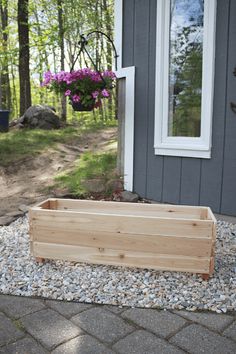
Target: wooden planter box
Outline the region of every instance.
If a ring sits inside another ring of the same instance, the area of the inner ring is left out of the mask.
[[[206,278],[213,273],[214,263],[214,253],[216,230],[216,220],[210,208],[204,207],[178,206],[154,204],[142,204],[62,199],[50,199],[30,209],[29,213],[30,221],[30,229],[31,251],[33,255],[38,258],[60,259],[64,260],[102,264],[129,266],[162,270],[179,271],[201,273]]]

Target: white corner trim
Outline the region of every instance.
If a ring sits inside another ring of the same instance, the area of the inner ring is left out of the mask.
[[[126,78],[125,99],[125,126],[124,149],[124,185],[125,189],[129,191],[133,191],[133,172],[134,150],[134,116],[135,98],[134,100],[135,94],[135,67],[126,67],[128,68],[123,68],[116,72],[117,78]]]
[[[125,126],[124,149],[124,185],[125,189],[129,191],[133,191],[133,174],[134,152],[134,121],[135,99],[135,67],[129,67],[123,68],[122,65],[123,25],[123,0],[115,0],[115,41],[114,41],[117,52],[119,56],[117,62],[117,69],[116,74],[117,78],[126,78],[125,101]]]
[[[169,54],[169,40],[170,0],[157,0],[157,18],[156,41],[156,83],[155,106],[155,119],[154,146],[155,154],[160,155],[207,158],[211,158],[212,124],[213,104],[214,82],[215,43],[215,38],[216,6],[217,0],[205,0],[204,17],[203,61],[202,96],[201,123],[201,135],[199,138],[175,137],[168,136],[168,108]]]

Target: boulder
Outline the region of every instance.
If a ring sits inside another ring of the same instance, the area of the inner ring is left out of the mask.
[[[32,128],[32,129],[36,128],[48,130],[55,129],[59,129],[60,127],[60,121],[58,116],[52,108],[54,107],[48,107],[50,106],[41,105],[36,105],[29,107],[24,114],[20,119],[20,123],[24,125],[24,127]]]
[[[120,201],[125,202],[138,202],[139,199],[139,195],[135,193],[128,191],[124,191],[120,193]]]
[[[106,183],[106,187],[107,191],[115,192],[117,193],[123,191],[124,187],[123,185],[123,181],[119,179],[113,179],[111,180],[110,180]]]
[[[104,193],[106,190],[105,181],[101,178],[93,178],[91,179],[83,180],[81,181],[81,185],[85,188],[87,192],[92,193]]]

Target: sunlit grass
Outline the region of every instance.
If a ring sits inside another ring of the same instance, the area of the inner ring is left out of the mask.
[[[33,130],[28,129],[12,130],[7,133],[0,133],[0,166],[7,166],[15,161],[29,156],[33,156],[44,151],[49,148],[56,145],[58,143],[69,143],[79,139],[79,137],[86,133],[92,132],[111,126],[116,126],[117,122],[115,120],[104,123],[100,121],[96,122],[90,117],[85,118],[84,120],[78,119],[75,124],[59,130],[41,130],[37,129]]]
[[[34,155],[41,152],[59,142],[65,142],[77,136],[81,133],[78,128],[68,127],[64,129],[47,131],[43,130],[18,130],[7,132],[9,133],[0,134],[0,165],[6,166],[21,158]]]
[[[81,156],[73,170],[67,173],[65,173],[56,177],[56,181],[57,187],[67,188],[69,192],[73,195],[77,197],[83,197],[88,195],[89,193],[84,182],[85,181],[93,179],[99,179],[105,186],[108,181],[119,179],[116,173],[116,162],[117,156],[116,152],[109,152],[96,154],[88,152]],[[104,194],[109,194],[109,187],[107,187]]]

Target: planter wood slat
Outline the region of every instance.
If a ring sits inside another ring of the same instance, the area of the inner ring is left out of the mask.
[[[42,243],[35,242],[34,247],[35,256],[41,258],[42,254],[47,258],[58,259],[82,262],[88,262],[96,264],[117,265],[156,269],[163,270],[169,269],[168,270],[192,272],[203,273],[207,273],[209,269],[209,257],[192,257],[172,256],[146,252],[140,252],[119,250],[90,247],[84,247],[80,246],[56,244]]]
[[[33,255],[38,258],[60,259],[93,263],[130,266],[166,270],[186,271],[210,275],[213,271],[216,220],[210,209],[206,207],[195,207],[152,204],[143,204],[57,199],[50,199],[30,209],[30,222],[31,250]]]
[[[156,252],[163,254],[168,254],[192,256],[202,256],[207,257],[211,256],[211,247],[212,243],[211,239],[207,238],[180,237],[174,236],[150,235],[106,232],[94,231],[85,231],[81,232],[78,238],[78,230],[71,230],[67,235],[66,241],[68,245],[73,245],[103,248],[118,249],[131,251],[135,248],[136,251]],[[65,232],[58,227],[55,231],[45,227],[36,227],[33,232],[34,234],[34,241],[49,243],[65,244]]]

